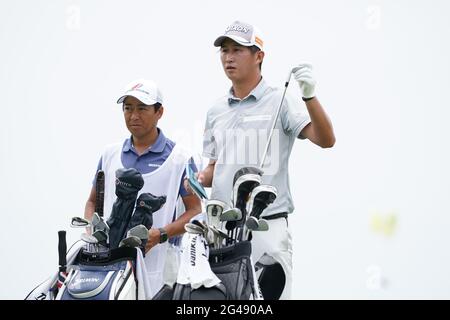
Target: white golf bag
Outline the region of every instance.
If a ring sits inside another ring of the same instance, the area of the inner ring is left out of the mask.
[[[137,250],[134,248],[123,247],[112,250],[106,257],[94,257],[90,254],[81,250],[70,269],[66,279],[56,296],[56,300],[133,300],[137,299],[137,295],[136,276],[135,272],[136,268],[136,256]]]

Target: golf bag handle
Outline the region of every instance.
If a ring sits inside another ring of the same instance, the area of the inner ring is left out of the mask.
[[[67,249],[66,236],[66,231],[62,230],[63,231],[58,231],[58,238],[59,238],[58,242],[58,246],[59,266],[59,271],[61,272],[65,272],[67,263],[66,256]]]
[[[103,170],[99,170],[97,173],[96,178],[96,197],[95,212],[97,212],[100,217],[103,217],[104,213],[104,203],[105,183],[105,175]]]

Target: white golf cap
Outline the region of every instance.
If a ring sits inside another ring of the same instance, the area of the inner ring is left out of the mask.
[[[223,35],[219,36],[214,42],[214,46],[220,47],[223,41],[227,38],[231,39],[241,45],[246,46],[256,46],[263,51],[263,41],[260,32],[258,28],[252,25],[240,21],[236,21],[228,26]]]
[[[154,81],[143,79],[139,79],[129,83],[125,88],[125,93],[118,99],[117,104],[123,103],[123,102],[127,96],[132,96],[134,97],[143,103],[147,105],[153,105],[157,103],[163,104],[163,99],[162,94],[157,85]]]

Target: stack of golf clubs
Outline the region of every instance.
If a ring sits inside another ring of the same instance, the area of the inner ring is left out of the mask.
[[[86,243],[86,251],[93,254],[97,254],[108,251],[108,247],[109,227],[100,215],[95,211],[93,215],[92,221],[79,217],[73,217],[71,221],[71,228],[89,228],[89,232],[81,234],[81,240]]]
[[[95,257],[109,252],[109,249],[113,249],[117,247],[140,247],[145,256],[145,246],[148,240],[148,232],[153,223],[153,213],[159,210],[166,203],[166,196],[157,197],[149,193],[143,193],[137,198],[134,213],[133,206],[124,211],[120,209],[120,201],[129,194],[125,193],[137,192],[142,187],[140,173],[133,169],[119,169],[116,173],[117,179],[122,179],[128,183],[123,183],[124,187],[119,183],[116,187],[116,194],[118,198],[115,203],[119,205],[115,213],[121,215],[119,220],[110,219],[106,222],[103,218],[104,192],[104,175],[103,171],[99,171],[96,178],[96,207],[91,221],[80,217],[73,217],[71,221],[71,227],[76,228],[89,228],[87,233],[81,234],[81,240],[86,243],[85,251]],[[115,224],[114,245],[110,240],[111,231],[108,222],[111,220]],[[120,193],[118,189],[120,186]]]
[[[223,213],[221,217],[221,221],[226,221],[225,227],[231,241],[230,243],[240,241],[251,240],[251,232],[266,231],[269,229],[267,221],[261,218],[261,214],[270,204],[274,202],[277,196],[277,191],[275,187],[263,184],[261,180],[262,172],[260,169],[253,167],[244,167],[236,172],[233,181],[233,189],[232,202],[233,208]]]
[[[92,254],[99,254],[109,250],[109,225],[95,212],[91,221],[80,217],[73,217],[71,221],[71,227],[76,228],[89,228],[89,232],[81,234],[81,240],[86,243],[86,251]],[[142,224],[140,224],[133,227],[126,232],[126,237],[121,240],[118,247],[126,246],[127,247],[139,247],[143,250],[148,240],[148,228]]]
[[[203,235],[211,247],[215,249],[221,248],[224,244],[229,245],[240,241],[251,240],[251,232],[266,231],[269,229],[267,221],[261,218],[261,214],[270,204],[274,202],[277,196],[277,191],[275,187],[261,183],[261,170],[253,167],[245,167],[236,172],[233,185],[232,208],[225,210],[226,204],[218,200],[208,200],[206,206],[206,215],[207,219],[206,223],[201,221],[195,220],[185,225],[185,230],[190,233]],[[221,229],[225,225],[226,232]]]

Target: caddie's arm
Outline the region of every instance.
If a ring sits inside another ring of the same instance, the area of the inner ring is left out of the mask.
[[[91,191],[85,206],[84,217],[86,219],[89,221],[91,221],[95,210],[96,200],[96,191],[95,187],[92,187]],[[89,229],[91,228],[86,228]]]
[[[299,137],[307,138],[308,139],[315,144],[323,148],[330,148],[334,145],[336,140],[331,121],[314,93],[316,82],[312,73],[312,65],[308,63],[302,63],[293,68],[292,72],[299,85],[302,92],[303,100],[305,101],[307,109],[311,119],[311,122],[300,132]]]
[[[194,216],[198,214],[202,211],[200,199],[194,194],[191,194],[186,196],[182,197],[182,200],[186,209],[186,210],[178,219],[171,223],[163,227],[167,234],[169,239],[172,237],[185,233],[184,225],[190,221]],[[153,247],[159,243],[161,238],[161,231],[157,228],[152,228],[149,232],[149,238],[147,243],[145,251],[147,252]]]

